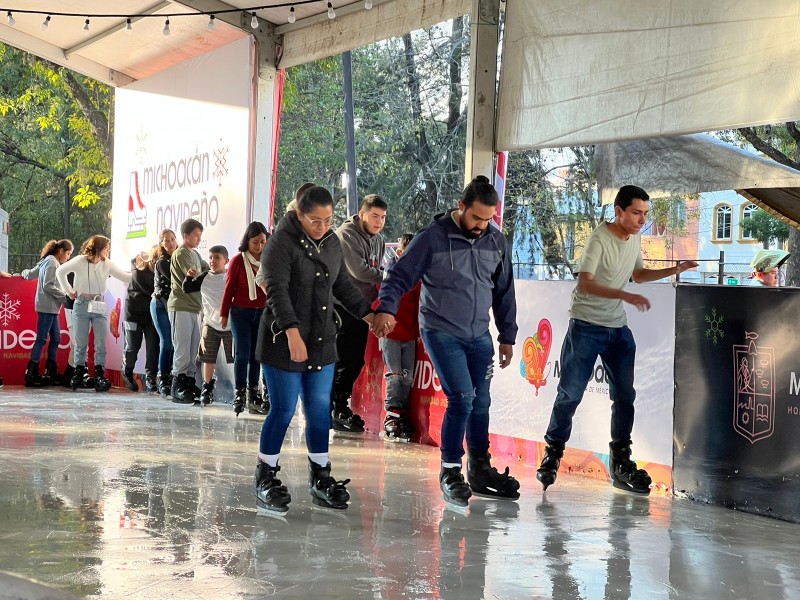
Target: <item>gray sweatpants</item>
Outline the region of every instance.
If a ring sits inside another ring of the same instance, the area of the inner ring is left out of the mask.
[[[201,338],[200,315],[196,313],[181,311],[169,311],[172,338],[174,349],[172,373],[174,377],[183,373],[188,376],[190,380],[194,380],[196,369],[196,359]]]

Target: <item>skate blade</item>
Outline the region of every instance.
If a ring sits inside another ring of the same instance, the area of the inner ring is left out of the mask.
[[[364,438],[364,430],[356,431],[343,429],[339,429],[333,428],[332,431],[336,437],[355,438]]]
[[[393,436],[388,435],[384,432],[379,435],[384,439],[384,441],[388,443],[403,444],[410,444],[410,438],[405,438]]]
[[[288,507],[285,507],[285,510],[279,511],[274,509],[270,509],[262,507],[257,507],[256,514],[257,516],[270,518],[281,522],[288,523],[287,519],[285,517],[288,511]]]
[[[317,498],[312,498],[312,508],[316,509],[320,509],[325,512],[330,512],[339,514],[348,508],[349,504],[345,504],[341,506],[335,506],[325,502]]]
[[[644,496],[649,496],[651,490],[649,487],[646,491],[644,490],[640,491],[633,488],[627,485],[616,480],[612,480],[612,486],[616,489],[639,497]]]
[[[459,515],[464,516],[468,515],[469,504],[466,500],[464,504],[458,504],[444,497],[445,503],[443,509],[446,512],[450,512]]]
[[[507,502],[515,502],[519,500],[521,494],[516,494],[516,496],[505,496],[495,495],[478,492],[473,489],[472,492],[473,497],[490,500],[495,500]]]
[[[451,507],[457,509],[466,509],[469,504],[468,500],[463,500],[452,498],[448,498],[446,494],[443,494],[443,498],[446,504],[446,507]]]

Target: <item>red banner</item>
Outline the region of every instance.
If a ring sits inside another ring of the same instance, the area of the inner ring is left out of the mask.
[[[25,281],[20,276],[10,278],[0,278],[0,373],[6,385],[24,385],[24,375],[31,350],[35,342],[38,319],[34,304],[38,280]],[[68,360],[70,340],[63,311],[59,315],[61,334],[58,357],[59,369],[63,370]]]

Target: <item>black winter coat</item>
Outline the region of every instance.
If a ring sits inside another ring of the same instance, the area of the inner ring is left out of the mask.
[[[128,286],[127,297],[125,304],[125,321],[142,324],[153,321],[150,311],[150,303],[153,293],[154,277],[154,273],[148,269],[140,270],[132,266],[131,273],[131,281]]]
[[[299,372],[318,370],[337,361],[336,340],[338,318],[334,309],[334,298],[356,317],[361,318],[370,313],[370,305],[353,282],[344,265],[340,240],[331,229],[320,241],[314,242],[304,233],[295,213],[289,213],[279,223],[264,250],[261,259],[268,291],[268,300],[260,322],[256,356],[258,361],[281,370]],[[300,364],[291,360],[285,329],[298,327],[307,348],[309,360]]]
[[[171,255],[164,253],[155,265],[153,297],[162,300],[165,305],[169,297],[171,289]]]

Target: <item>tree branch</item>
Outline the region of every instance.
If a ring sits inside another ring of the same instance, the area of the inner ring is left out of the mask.
[[[96,109],[95,105],[83,87],[75,78],[72,72],[68,69],[61,69],[61,74],[72,95],[78,103],[86,117],[97,139],[101,144],[108,161],[109,166],[113,168],[114,149],[112,136],[110,134],[109,123],[104,113]]]
[[[742,128],[738,130],[746,140],[752,144],[754,148],[781,164],[796,169],[800,169],[800,164],[793,160],[761,138],[756,132],[754,128],[749,127],[747,128]]]

